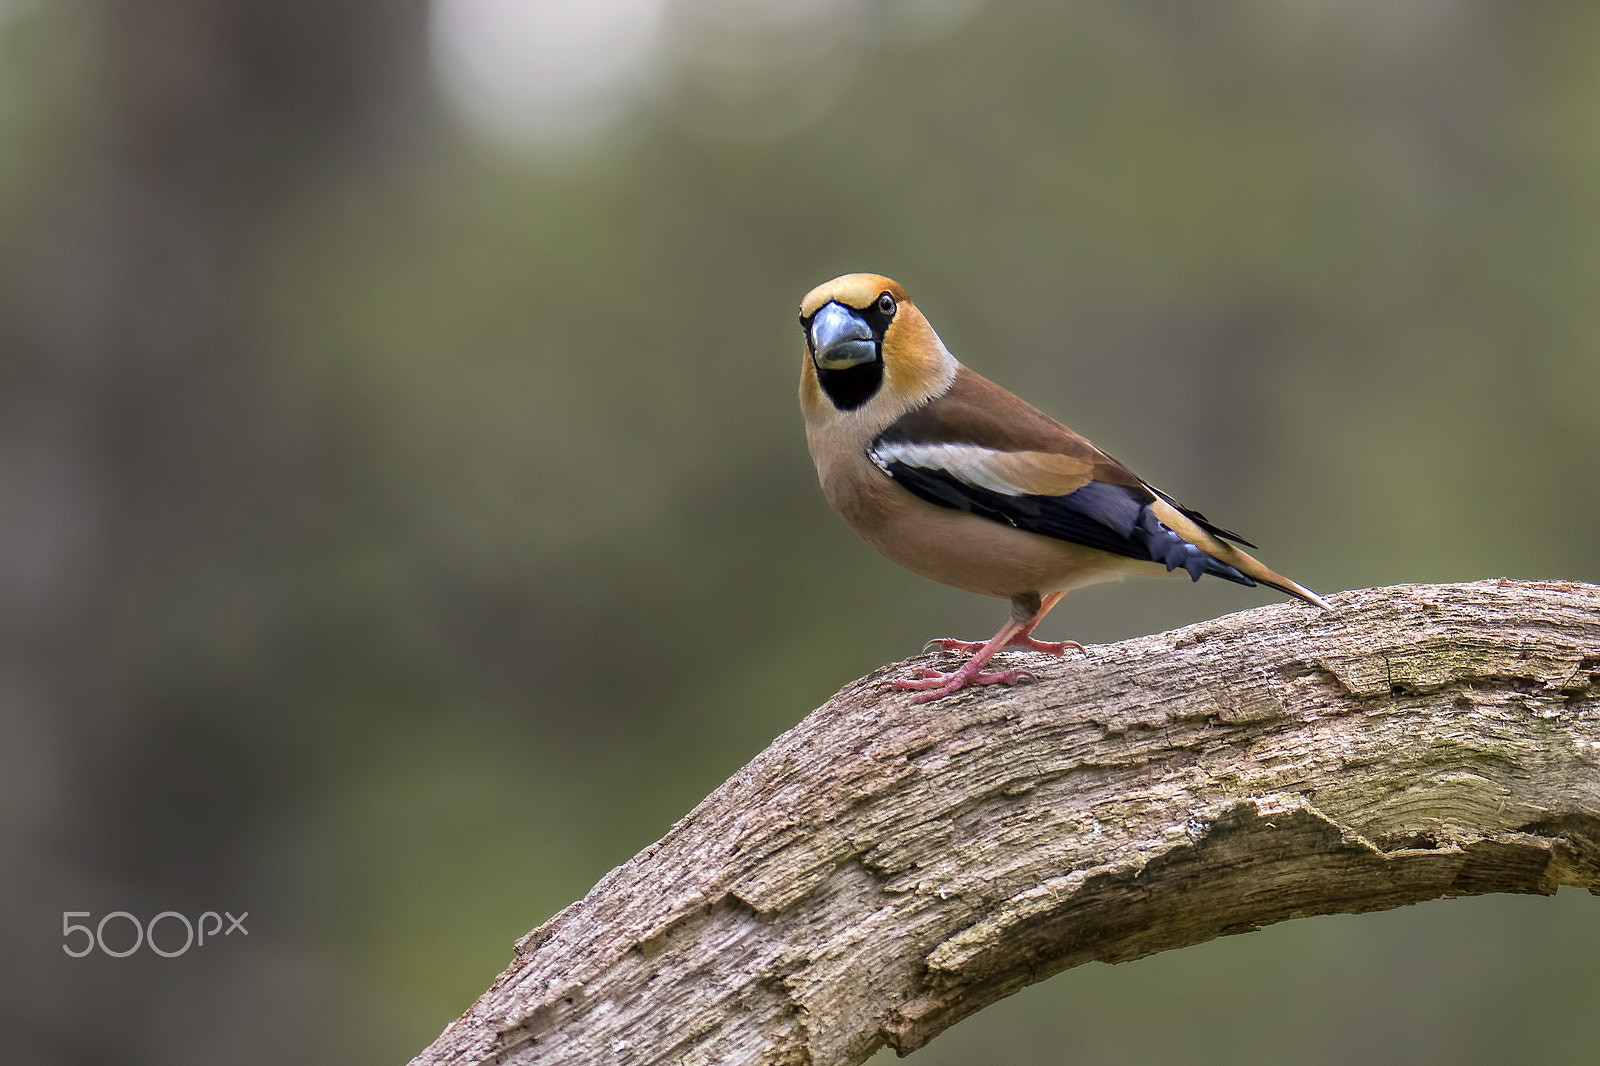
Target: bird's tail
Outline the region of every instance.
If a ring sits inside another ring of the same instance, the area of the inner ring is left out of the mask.
[[[1267,585],[1325,610],[1331,610],[1331,606],[1313,591],[1273,571],[1252,556],[1217,536],[1208,522],[1203,524],[1164,498],[1158,498],[1149,505],[1150,509],[1163,524],[1197,547],[1224,567],[1230,568],[1254,582]],[[1224,572],[1218,576],[1232,577]]]
[[[1295,597],[1324,610],[1332,610],[1329,603],[1313,591],[1267,568],[1253,557],[1244,552],[1230,547],[1231,553],[1236,558],[1228,563],[1251,577],[1259,583],[1268,585],[1284,593]]]

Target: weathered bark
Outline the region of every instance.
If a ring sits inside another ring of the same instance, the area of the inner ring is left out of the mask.
[[[972,1012],[1051,974],[1088,961],[1122,961],[1303,915],[1383,909],[1432,898],[1499,892],[1551,893],[1564,884],[1600,891],[1600,587],[1501,580],[1449,586],[1403,586],[1341,594],[1330,614],[1291,604],[1271,606],[1058,660],[1030,655],[1037,683],[978,691],[921,708],[885,685],[900,663],[850,685],[718,789],[667,834],[520,942],[511,968],[414,1063],[859,1063],[886,1042],[905,1054]]]

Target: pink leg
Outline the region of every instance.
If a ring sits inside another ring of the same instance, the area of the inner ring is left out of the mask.
[[[919,704],[930,702],[948,695],[970,684],[1015,684],[1023,675],[1021,671],[1012,670],[983,673],[982,668],[995,653],[1023,629],[1025,623],[1010,620],[991,640],[980,646],[968,661],[955,671],[945,672],[929,669],[919,670],[917,679],[900,679],[890,682],[893,688],[900,689],[925,690],[912,701]]]
[[[1065,591],[1056,591],[1045,596],[1037,613],[1004,646],[1059,655],[1064,655],[1068,649],[1083,650],[1083,645],[1073,641],[1053,642],[1039,641],[1031,638],[1031,632],[1049,610],[1065,595]],[[974,653],[984,647],[984,642],[966,641],[948,638],[934,639],[924,646],[924,650],[936,646],[945,651],[962,651]]]
[[[1030,639],[1031,631],[1065,592],[1053,592],[1044,598],[1032,618],[1025,621],[1009,620],[994,637],[984,643],[944,640],[933,642],[949,650],[973,650],[972,657],[956,671],[946,672],[929,669],[918,670],[916,679],[899,679],[890,683],[896,689],[922,690],[913,702],[920,704],[939,699],[972,684],[1015,684],[1027,674],[1023,671],[1013,670],[986,672],[982,669],[996,653],[1006,647],[1018,647],[1064,655],[1067,648],[1083,648],[1075,642],[1041,642]]]

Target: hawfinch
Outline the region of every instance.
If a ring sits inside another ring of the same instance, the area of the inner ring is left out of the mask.
[[[1035,641],[1032,630],[1068,590],[1131,573],[1156,575],[1182,568],[1195,581],[1208,574],[1248,586],[1264,584],[1324,609],[1329,605],[1312,591],[1272,571],[1231,543],[1255,546],[1181,505],[1076,433],[956,361],[900,285],[880,275],[850,274],[820,285],[805,296],[799,310],[806,346],[799,391],[809,446],[825,496],[855,530],[884,556],[913,572],[964,590],[1011,600],[1011,619],[986,643],[939,639],[941,648],[973,653],[959,669],[949,672],[924,669],[893,687],[922,690],[915,702],[937,700],[970,684],[1015,683],[1025,674],[1016,670],[983,671],[991,656],[1007,647],[1061,654],[1081,644]]]

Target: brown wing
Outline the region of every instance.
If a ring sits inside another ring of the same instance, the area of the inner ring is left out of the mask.
[[[1079,475],[1078,488],[1093,481],[1116,485],[1145,488],[1143,481],[1085,438],[963,365],[946,393],[904,415],[878,439],[891,442],[972,444],[1003,453],[1028,453],[1039,467]]]
[[[1206,573],[1245,585],[1279,577],[1215,538],[1231,535],[1175,504],[1088,441],[981,376],[962,367],[948,392],[901,417],[872,440],[868,456],[892,480],[918,497],[937,506],[964,511],[1032,533],[1185,570],[1196,580]]]

